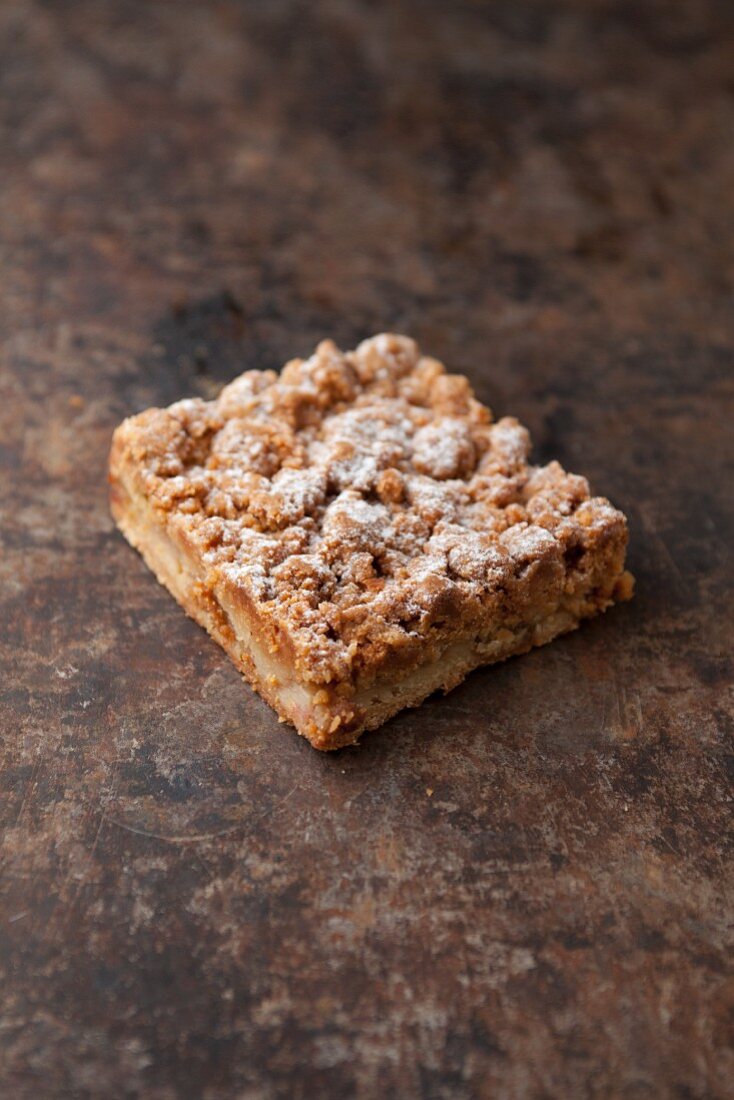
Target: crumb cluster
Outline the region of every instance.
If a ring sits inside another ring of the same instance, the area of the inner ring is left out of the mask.
[[[590,499],[587,480],[565,472],[558,463],[530,465],[528,432],[513,418],[493,422],[490,411],[476,400],[465,377],[448,374],[442,364],[421,354],[414,340],[381,334],[346,354],[326,340],[307,361],[293,360],[280,373],[249,371],[229,384],[216,401],[184,400],[165,410],[152,409],[131,421],[126,444],[139,474],[141,489],[172,529],[196,550],[214,583],[226,583],[241,592],[290,649],[301,679],[324,683],[342,680],[387,660],[409,660],[438,633],[464,632],[494,609],[504,624],[536,604],[538,617],[578,588],[586,590],[604,544],[623,547],[624,516],[602,498]]]

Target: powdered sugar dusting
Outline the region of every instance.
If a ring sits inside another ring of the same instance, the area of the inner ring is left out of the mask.
[[[281,373],[249,371],[224,389],[217,402],[183,401],[167,410],[152,410],[126,423],[126,444],[145,493],[166,520],[200,553],[212,575],[247,595],[291,647],[304,677],[328,682],[357,664],[367,665],[438,635],[465,630],[495,614],[512,615],[533,600],[551,602],[571,583],[568,560],[581,561],[587,548],[623,534],[625,518],[605,501],[590,499],[587,483],[553,463],[541,468],[528,465],[529,433],[512,417],[493,423],[491,413],[476,400],[466,379],[449,373],[406,338],[382,333],[346,355],[326,340],[308,360],[292,360]]]

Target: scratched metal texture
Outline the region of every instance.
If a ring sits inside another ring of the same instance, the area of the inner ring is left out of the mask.
[[[0,863],[0,1092],[5,1098],[274,1098],[731,1097],[731,889],[732,571],[734,456],[734,9],[726,2],[363,2],[196,3],[14,0],[0,5]],[[406,332],[471,379],[482,399],[529,424],[537,455],[583,473],[629,515],[636,600],[544,650],[473,675],[460,689],[397,718],[352,751],[319,756],[244,685],[218,647],[179,610],[113,528],[106,505],[105,462],[112,428],[124,415],[189,394],[209,395],[242,368],[277,366],[331,335],[345,346],[384,328]]]

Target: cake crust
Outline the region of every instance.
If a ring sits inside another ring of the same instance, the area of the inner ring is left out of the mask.
[[[215,401],[186,400],[130,418],[115,431],[110,460],[111,506],[118,526],[184,608],[221,643],[253,686],[318,749],[347,745],[403,707],[416,704],[439,687],[449,690],[473,668],[541,644],[631,594],[631,578],[624,571],[626,518],[603,498],[591,498],[586,479],[565,472],[558,463],[530,465],[528,432],[512,417],[495,422],[462,376],[449,374],[408,338],[383,333],[345,354],[325,340],[310,359],[290,361],[280,373],[250,371],[231,382]]]

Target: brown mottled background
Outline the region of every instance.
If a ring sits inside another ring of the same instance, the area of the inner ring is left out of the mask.
[[[515,0],[178,2],[6,0],[0,4],[0,710],[0,1094],[5,1098],[401,1098],[732,1097],[731,873],[732,547],[734,532],[734,6],[727,0]],[[212,642],[183,615],[114,530],[106,507],[105,462],[112,427],[126,414],[188,394],[208,395],[242,368],[276,366],[330,334],[346,346],[379,329],[403,330],[472,379],[482,399],[530,425],[539,458],[558,457],[629,513],[637,599],[554,646],[473,676],[463,687],[391,722],[357,749],[321,756],[277,722]]]

